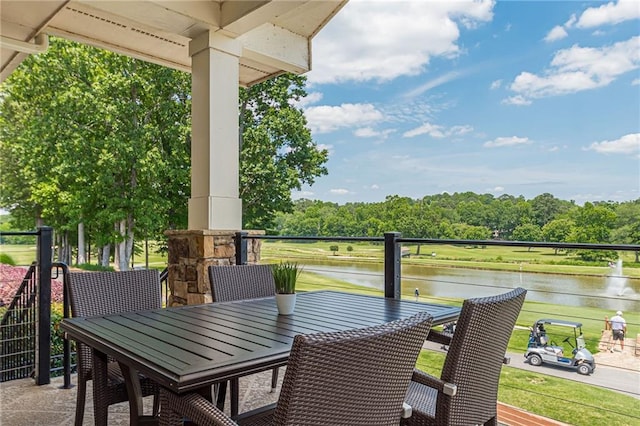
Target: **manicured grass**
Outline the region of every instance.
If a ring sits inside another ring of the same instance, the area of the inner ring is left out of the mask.
[[[635,398],[594,386],[541,374],[534,373],[508,366],[504,366],[501,374],[498,398],[501,402],[521,408],[527,411],[573,425],[579,425],[590,426],[594,425],[625,426],[633,424],[640,424],[640,405]],[[420,369],[439,378],[444,361],[445,354],[423,350],[419,357],[417,365]]]
[[[609,275],[612,271],[606,264],[582,265],[580,260],[574,253],[568,254],[562,251],[555,255],[554,249],[530,249],[515,247],[501,247],[489,246],[484,248],[479,247],[441,245],[420,245],[420,255],[416,255],[418,245],[409,245],[411,256],[402,259],[403,264],[426,264],[441,267],[449,266],[484,269],[569,274]],[[263,241],[261,255],[264,259],[288,257],[293,258],[325,258],[333,260],[349,260],[356,258],[360,261],[380,261],[384,255],[384,245],[358,242],[353,243],[313,242]],[[624,274],[633,277],[640,277],[640,264],[635,263],[635,255],[630,252],[620,252],[619,254],[623,260]],[[338,245],[339,249],[335,254],[329,249],[333,245]],[[348,245],[352,247],[352,251],[347,250]],[[435,257],[430,254],[435,253]]]
[[[0,244],[0,252],[8,254],[13,258],[17,265],[22,266],[29,265],[36,260],[37,254],[37,248],[34,241],[34,245],[22,245]],[[164,269],[167,264],[167,254],[158,253],[159,244],[150,241],[149,246],[149,267],[157,269]],[[136,246],[140,252],[134,256],[134,264],[137,268],[145,266],[144,243],[137,243]],[[91,257],[91,263],[96,264],[98,258],[96,254],[92,252]]]
[[[37,249],[34,241],[34,245],[18,245],[0,244],[0,252],[11,256],[17,266],[24,266],[29,265],[36,260],[37,254]]]

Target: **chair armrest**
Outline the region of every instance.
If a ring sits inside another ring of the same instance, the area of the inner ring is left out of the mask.
[[[406,419],[411,417],[412,415],[412,407],[408,404],[405,402],[403,402],[403,408],[401,416],[402,419]]]
[[[446,395],[450,396],[454,396],[457,392],[457,386],[451,383],[445,382],[420,370],[414,369],[412,380],[416,382],[433,388]]]
[[[161,397],[163,402],[171,411],[200,423],[202,422],[212,426],[237,426],[237,423],[235,422],[204,397],[196,393],[190,393],[183,395],[179,395],[161,388]]]
[[[437,343],[445,345],[450,345],[451,341],[451,336],[442,332],[431,329],[427,337],[427,340]]]

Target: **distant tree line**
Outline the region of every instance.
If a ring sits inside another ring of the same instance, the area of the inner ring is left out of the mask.
[[[277,235],[306,236],[380,236],[389,231],[401,232],[403,237],[414,238],[479,240],[496,239],[525,241],[636,244],[640,244],[640,199],[626,202],[588,202],[581,206],[572,201],[561,200],[548,193],[541,194],[530,200],[509,195],[476,194],[472,192],[430,195],[418,199],[390,195],[382,202],[366,203],[362,202],[341,204],[304,199],[296,201],[293,213],[280,213],[276,219],[276,227],[271,231]],[[597,260],[608,255],[602,251],[581,251],[580,255],[586,260]]]

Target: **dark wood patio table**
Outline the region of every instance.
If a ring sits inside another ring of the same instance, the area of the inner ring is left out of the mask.
[[[457,319],[460,311],[458,307],[331,291],[298,293],[295,311],[292,315],[278,315],[274,297],[231,302],[206,304],[108,315],[99,317],[64,319],[60,326],[72,339],[85,343],[94,349],[94,357],[111,356],[119,362],[125,375],[133,377],[138,371],[170,390],[179,393],[200,389],[206,386],[280,366],[286,365],[293,339],[298,334],[335,331],[376,325],[402,318],[424,311],[432,315],[434,326]],[[134,385],[138,380],[127,380],[130,399],[132,424],[136,424],[142,415],[141,398]]]

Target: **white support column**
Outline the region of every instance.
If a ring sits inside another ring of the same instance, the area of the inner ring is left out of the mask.
[[[188,229],[193,230],[242,230],[242,203],[239,197],[239,119],[238,115],[239,69],[239,60],[243,48],[239,41],[211,32],[206,32],[191,41],[189,47],[192,60],[192,103],[191,196],[188,207]]]

